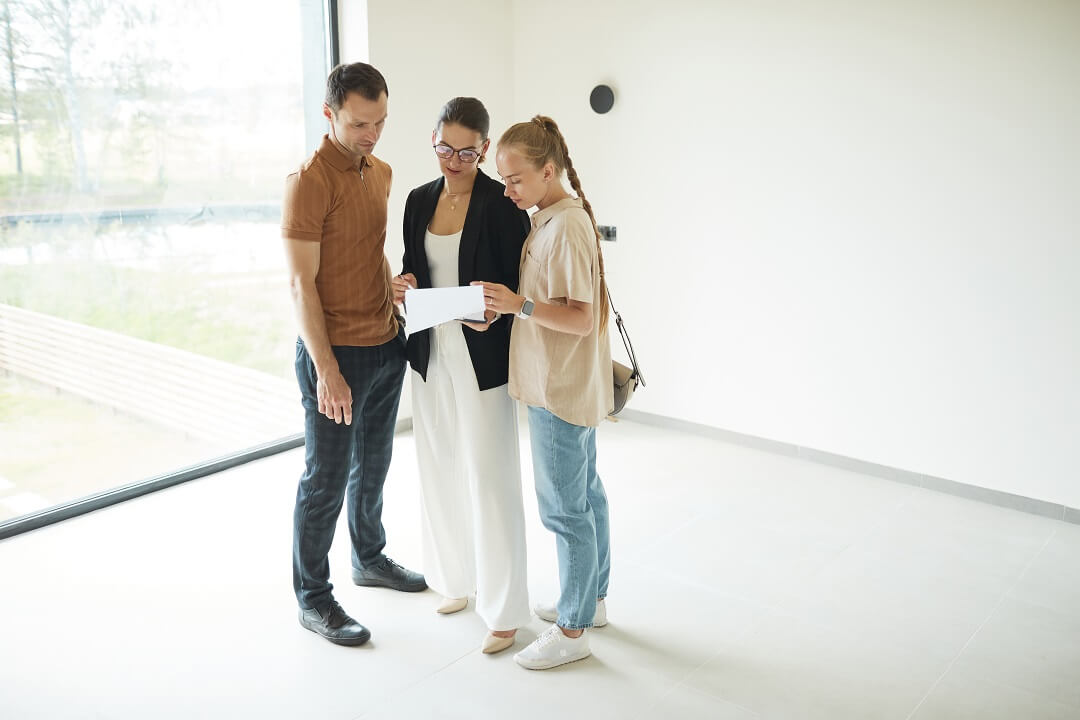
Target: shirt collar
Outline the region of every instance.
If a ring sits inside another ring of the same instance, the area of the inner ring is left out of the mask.
[[[553,218],[556,215],[572,207],[583,207],[580,199],[569,197],[561,200],[553,204],[542,210],[539,210],[531,216],[531,221],[533,228],[540,228]]]
[[[355,167],[351,158],[340,151],[329,138],[328,134],[324,135],[319,148],[318,153],[324,157],[329,163],[333,167],[343,172],[353,169]],[[360,169],[371,166],[371,162],[367,156],[362,156]]]

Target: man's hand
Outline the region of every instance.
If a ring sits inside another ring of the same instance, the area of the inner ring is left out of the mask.
[[[347,425],[351,425],[352,415],[352,397],[351,390],[337,367],[322,373],[318,373],[317,387],[318,411],[339,424],[343,421]]]

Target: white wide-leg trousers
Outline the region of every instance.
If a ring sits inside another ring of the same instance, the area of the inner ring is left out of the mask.
[[[412,398],[414,431],[422,491],[422,540],[425,577],[429,586],[447,598],[466,597],[476,591],[476,610],[490,630],[510,630],[526,625],[531,617],[528,601],[526,548],[516,407],[505,385],[480,392],[460,325],[449,323],[433,328],[430,358],[426,382],[413,372]]]

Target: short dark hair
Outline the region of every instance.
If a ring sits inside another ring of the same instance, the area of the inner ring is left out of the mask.
[[[372,101],[377,101],[382,94],[388,95],[388,88],[384,76],[370,64],[359,62],[347,64],[339,64],[330,73],[327,80],[325,103],[335,112],[341,109],[349,92],[356,92],[366,99]]]
[[[447,123],[458,124],[481,135],[484,140],[488,139],[490,123],[489,114],[481,101],[472,97],[455,97],[444,105],[438,117],[436,129],[440,128]]]

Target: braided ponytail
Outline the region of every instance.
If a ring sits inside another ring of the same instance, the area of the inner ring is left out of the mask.
[[[524,149],[523,155],[537,166],[541,166],[551,161],[558,171],[565,170],[572,188],[588,215],[593,226],[596,243],[600,284],[600,303],[604,306],[601,312],[600,332],[607,327],[609,315],[607,311],[608,297],[603,256],[600,243],[601,237],[592,208],[583,191],[577,173],[573,166],[565,139],[555,122],[549,116],[535,115],[530,123],[518,123],[506,131],[500,139],[499,145],[514,145]]]

